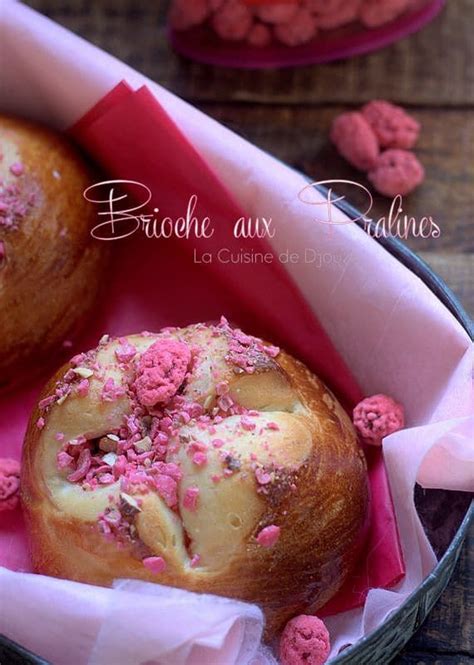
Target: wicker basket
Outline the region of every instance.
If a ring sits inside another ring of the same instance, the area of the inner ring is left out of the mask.
[[[336,665],[386,665],[398,654],[426,618],[450,580],[459,557],[462,546],[470,525],[474,520],[474,502],[467,493],[438,490],[423,490],[417,488],[415,500],[419,514],[435,551],[440,559],[434,570],[398,610],[393,613],[386,622],[368,636],[342,652],[332,663]],[[424,261],[396,238],[381,238],[377,240],[391,254],[420,278],[456,318],[473,339],[472,324],[467,314],[451,291]],[[27,664],[48,665],[48,662],[0,635],[0,663],[7,665]],[[354,220],[361,214],[348,203],[342,201],[337,205]],[[444,505],[444,514],[443,529],[439,529],[440,513],[439,508]],[[318,187],[324,194],[328,192],[322,187]],[[433,520],[436,512],[436,526]]]

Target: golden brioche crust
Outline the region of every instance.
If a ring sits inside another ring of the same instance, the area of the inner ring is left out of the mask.
[[[27,364],[38,366],[52,350],[61,349],[61,344],[86,315],[95,299],[106,257],[106,244],[93,240],[90,235],[95,215],[94,207],[83,198],[83,192],[92,182],[92,172],[78,152],[59,134],[26,120],[0,115],[0,240],[3,257],[0,261],[0,388],[10,385],[25,373]],[[29,362],[34,354],[34,363]]]
[[[30,534],[34,569],[41,573],[107,586],[116,578],[137,578],[196,591],[219,594],[260,604],[266,615],[268,638],[291,617],[309,607],[315,612],[339,590],[355,563],[366,530],[369,498],[365,460],[349,418],[330,391],[303,364],[281,350],[275,357],[260,353],[250,374],[229,362],[229,327],[198,325],[154,335],[130,335],[124,340],[109,340],[79,362],[81,375],[87,367],[95,368],[85,397],[72,388],[67,397],[33,413],[25,439],[22,472],[22,498]],[[85,491],[80,484],[68,482],[64,471],[57,470],[56,456],[64,444],[56,440],[59,431],[67,441],[85,435],[89,440],[116,431],[131,410],[132,393],[118,394],[112,402],[100,399],[105,383],[113,377],[116,385],[131,384],[139,357],[157,341],[171,338],[186,342],[195,354],[194,364],[180,390],[181,396],[201,405],[205,412],[216,413],[219,389],[224,383],[231,402],[250,416],[237,412],[212,422],[212,427],[200,426],[199,418],[181,424],[170,442],[165,462],[176,464],[181,470],[178,507],[171,509],[157,491],[126,490],[142,503],[132,519],[137,537],[120,547],[98,531],[97,520],[110,503],[109,496],[121,496],[120,481]],[[262,546],[257,535],[269,525],[279,527],[279,539],[270,547]],[[117,365],[116,352],[126,344],[137,350],[136,358],[128,365]],[[46,387],[43,399],[53,394],[74,363],[61,369]],[[184,496],[189,487],[199,488],[199,504],[196,510],[187,510]],[[161,557],[167,565],[159,575],[143,565],[144,557]],[[188,449],[196,440],[206,455],[206,464],[198,467]]]

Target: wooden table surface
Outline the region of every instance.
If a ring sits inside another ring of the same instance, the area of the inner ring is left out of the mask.
[[[471,316],[474,312],[474,234],[473,230],[474,138],[474,0],[450,0],[440,17],[420,32],[374,54],[332,64],[273,71],[243,71],[215,68],[188,62],[169,51],[165,36],[166,3],[162,0],[97,0],[93,3],[76,0],[29,0],[28,4],[113,54],[192,103],[248,139],[317,180],[328,178],[349,178],[361,181],[361,177],[339,157],[328,141],[328,130],[333,117],[342,110],[353,109],[370,99],[385,98],[405,105],[422,124],[423,130],[416,151],[426,170],[426,181],[421,188],[405,199],[405,209],[417,219],[430,214],[442,229],[438,239],[408,239],[407,244],[424,258],[451,288]],[[474,662],[473,610],[474,606],[474,536],[472,529],[453,580],[430,616],[395,662],[399,665],[465,664]],[[376,197],[374,212],[376,218],[388,212],[387,199]]]

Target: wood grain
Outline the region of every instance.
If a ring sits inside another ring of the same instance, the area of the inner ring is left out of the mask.
[[[405,655],[403,659],[395,659],[392,663],[403,665],[472,665],[473,659],[469,654],[458,654],[423,652],[412,651],[414,652]]]
[[[346,61],[317,66],[255,72],[218,68],[192,63],[173,54],[167,45],[165,33],[166,1],[99,0],[93,3],[86,3],[81,0],[28,0],[29,4],[100,46],[180,95],[193,101],[230,101],[268,104],[283,103],[288,105],[355,104],[377,97],[390,98],[411,106],[420,105],[439,107],[467,106],[474,103],[474,41],[472,37],[473,0],[449,0],[442,14],[422,31],[378,52]]]
[[[431,215],[442,230],[439,238],[408,238],[407,243],[414,251],[474,251],[474,237],[472,222],[474,170],[474,115],[471,111],[455,110],[440,112],[430,109],[417,109],[413,114],[422,123],[422,131],[416,152],[426,171],[426,180],[420,188],[405,198],[404,210],[409,216],[418,219]],[[374,195],[374,207],[371,215],[375,220],[388,214],[391,201],[375,193],[365,175],[353,168],[339,155],[329,139],[330,126],[337,114],[351,107],[289,107],[278,104],[269,109],[265,105],[217,104],[199,104],[200,108],[250,141],[318,181],[329,178],[354,180],[367,186]],[[354,205],[365,205],[365,196],[351,188],[350,199]]]

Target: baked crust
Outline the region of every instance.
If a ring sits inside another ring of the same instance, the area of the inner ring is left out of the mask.
[[[315,612],[338,591],[355,564],[366,531],[369,499],[365,458],[358,444],[352,423],[332,393],[303,364],[281,350],[274,358],[264,352],[256,355],[253,372],[239,371],[229,360],[230,327],[199,325],[153,335],[130,335],[124,340],[108,340],[80,361],[81,366],[96,368],[86,396],[80,396],[73,387],[64,401],[54,401],[45,410],[36,409],[31,418],[24,442],[21,488],[24,508],[30,534],[34,569],[44,574],[108,586],[117,578],[137,578],[196,591],[233,597],[260,604],[266,615],[268,638],[290,618],[310,607]],[[169,446],[165,462],[178,464],[183,475],[178,488],[179,505],[171,510],[157,491],[133,492],[143,503],[133,519],[137,538],[117,548],[117,542],[105,539],[97,527],[97,518],[110,503],[108,495],[120,496],[120,482],[86,491],[79,484],[68,482],[64,471],[58,470],[56,459],[62,444],[55,439],[60,431],[68,441],[82,435],[95,439],[117,429],[133,408],[133,390],[112,401],[100,400],[106,381],[112,377],[116,384],[132,386],[138,358],[157,341],[171,338],[183,341],[193,349],[194,361],[181,392],[183,398],[200,404],[206,413],[214,412],[220,387],[224,382],[235,408],[248,412],[254,428],[242,427],[242,414],[227,415],[209,429],[192,420],[180,426]],[[262,547],[257,536],[268,525],[278,525],[281,535],[272,547]],[[114,356],[123,343],[132,345],[138,353],[129,365],[118,365]],[[196,466],[189,454],[189,441],[198,441],[208,458],[205,466]],[[74,363],[63,367],[45,388],[43,399],[53,395]],[[164,558],[167,568],[157,575],[143,566],[143,555]],[[195,511],[186,510],[184,499],[188,487],[199,487],[199,504]],[[234,472],[221,476],[229,460],[222,453],[223,449],[234,462]],[[224,441],[223,448],[214,448],[215,440]],[[37,426],[38,418],[45,418],[42,430]],[[201,557],[197,566],[192,558],[197,554]],[[212,478],[221,473],[219,483]]]
[[[17,118],[0,115],[0,218],[0,239],[5,256],[0,263],[0,389],[17,381],[45,360],[52,350],[61,350],[61,344],[87,314],[95,300],[106,258],[106,243],[96,241],[89,235],[96,215],[93,206],[83,198],[83,192],[93,182],[91,170],[75,148],[61,135],[36,124]]]

